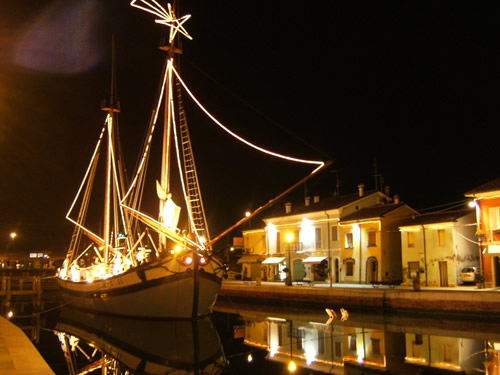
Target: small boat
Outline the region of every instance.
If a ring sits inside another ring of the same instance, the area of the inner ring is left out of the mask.
[[[255,145],[241,138],[219,122],[203,108],[182,79],[176,63],[181,49],[176,41],[179,34],[191,38],[183,26],[190,16],[177,17],[169,3],[166,9],[154,0],[132,0],[131,5],[154,15],[157,22],[170,28],[168,39],[161,48],[167,52],[159,93],[135,172],[129,183],[124,176],[118,134],[118,117],[119,107],[113,94],[114,78],[109,103],[103,107],[107,116],[89,166],[77,195],[67,214],[75,229],[66,258],[57,276],[64,298],[74,306],[106,314],[144,318],[196,319],[210,314],[219,292],[225,267],[213,254],[213,245],[228,233],[272,204],[329,164],[321,161],[304,160],[278,154]],[[210,238],[183,100],[184,95],[190,97],[213,122],[240,142],[261,152],[290,161],[315,165],[314,169],[309,175],[214,238]],[[105,143],[107,144],[104,186],[104,213],[101,220],[103,226],[93,229],[87,224],[92,213],[89,209],[92,187],[97,180],[98,158]],[[164,113],[160,177],[156,182],[156,189],[147,189],[151,179],[146,177],[149,163],[155,130],[160,127],[159,115],[162,105]],[[143,193],[155,190],[158,199],[157,212],[150,214],[143,203]]]
[[[145,320],[96,314],[66,307],[62,310],[55,327],[54,332],[59,339],[70,374],[92,373],[96,369],[99,373],[114,374],[138,373],[143,374],[165,374],[169,373],[182,374],[221,374],[227,363],[218,333],[209,318],[190,320]]]

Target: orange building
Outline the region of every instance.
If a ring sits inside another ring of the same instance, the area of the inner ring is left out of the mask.
[[[496,287],[500,286],[500,177],[466,193],[465,196],[473,198],[475,203],[477,220],[477,228],[476,235],[478,239],[480,252],[480,265],[481,271],[484,277],[484,285],[487,287]]]

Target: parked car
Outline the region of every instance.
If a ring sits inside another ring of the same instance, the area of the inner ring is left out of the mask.
[[[460,273],[460,282],[461,284],[468,283],[476,283],[477,280],[480,273],[480,271],[479,267],[464,267]]]

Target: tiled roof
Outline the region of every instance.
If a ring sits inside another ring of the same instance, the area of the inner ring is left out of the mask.
[[[375,190],[370,191],[366,191],[364,195],[360,197],[358,192],[354,193],[328,197],[319,199],[321,200],[316,203],[313,202],[313,198],[312,196],[308,207],[303,199],[300,203],[292,202],[292,210],[290,214],[285,214],[285,209],[283,205],[277,206],[265,217],[268,218],[279,217],[286,216],[328,210],[341,208],[358,200],[363,199],[377,193],[384,194]]]
[[[493,180],[479,186],[465,193],[466,196],[476,195],[475,194],[488,192],[500,190],[500,178],[498,178]]]
[[[360,220],[372,218],[380,218],[397,208],[405,205],[403,202],[398,204],[382,204],[369,207],[363,208],[358,211],[341,218],[341,222],[344,222]]]
[[[434,212],[416,215],[411,218],[400,223],[400,226],[405,226],[420,225],[436,223],[452,222],[456,222],[460,218],[464,216],[473,212],[475,208],[466,208],[468,209],[454,210],[456,211]]]

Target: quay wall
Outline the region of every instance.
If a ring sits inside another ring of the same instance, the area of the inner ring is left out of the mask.
[[[442,313],[481,314],[500,317],[500,291],[494,290],[429,290],[423,289],[419,290],[391,288],[327,288],[323,287],[267,285],[243,284],[223,284],[220,293],[220,298],[249,301],[258,303],[286,305],[302,305],[329,308],[339,307],[365,309],[373,309],[390,312],[402,311]]]

